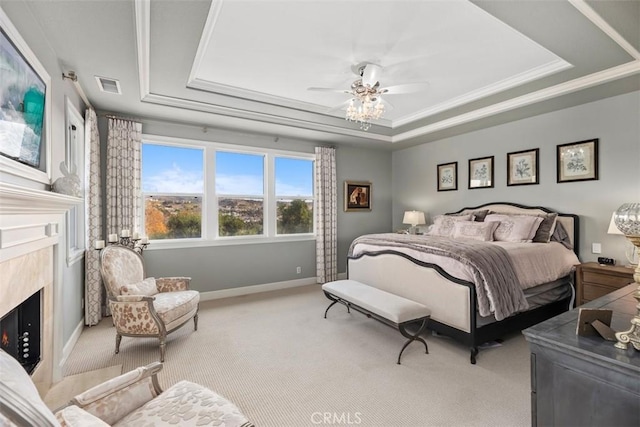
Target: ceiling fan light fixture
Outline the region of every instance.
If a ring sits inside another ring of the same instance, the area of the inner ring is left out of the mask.
[[[356,92],[350,102],[346,111],[345,120],[359,124],[361,130],[366,131],[371,127],[371,120],[376,120],[382,117],[385,108],[380,95],[372,97],[370,93],[360,94]]]

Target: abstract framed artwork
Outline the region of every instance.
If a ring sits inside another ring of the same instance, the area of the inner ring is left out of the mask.
[[[371,182],[345,181],[344,184],[344,212],[371,211],[372,193],[372,186]]]
[[[490,156],[488,157],[478,158],[469,160],[469,176],[468,187],[469,189],[488,188],[494,188],[494,156]]]
[[[598,138],[589,140],[557,145],[557,183],[594,180],[598,180]]]
[[[507,186],[524,185],[539,184],[539,168],[538,164],[539,148],[507,153]]]
[[[50,76],[5,14],[0,8],[0,72],[0,144],[0,166],[8,173],[48,184],[51,180],[50,160],[51,88]]]
[[[437,167],[437,191],[453,191],[458,189],[457,162],[450,162],[452,163],[438,164]]]

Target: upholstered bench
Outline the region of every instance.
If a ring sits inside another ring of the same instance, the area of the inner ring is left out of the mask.
[[[354,280],[339,280],[323,284],[322,288],[327,298],[332,301],[324,315],[325,319],[330,308],[337,303],[345,304],[349,313],[351,307],[364,314],[395,326],[408,340],[401,349],[396,364],[400,364],[402,353],[411,342],[418,341],[424,343],[428,355],[428,347],[426,342],[419,336],[424,330],[430,317],[430,310],[425,306],[419,303],[362,283]],[[407,324],[421,322],[417,332],[411,336],[406,329]]]

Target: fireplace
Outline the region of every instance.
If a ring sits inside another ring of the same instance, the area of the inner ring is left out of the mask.
[[[31,374],[39,362],[41,354],[41,291],[38,291],[18,306],[12,310],[0,320],[0,348],[19,361],[28,373]]]

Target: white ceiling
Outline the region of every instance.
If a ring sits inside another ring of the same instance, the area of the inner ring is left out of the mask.
[[[605,97],[640,89],[640,1],[631,1],[413,1],[231,0],[95,1],[25,1],[66,71],[73,68],[91,103],[100,110],[145,118],[169,119],[204,126],[226,128],[277,136],[398,148]],[[349,99],[348,94],[308,91],[309,86],[346,89],[357,77],[352,68],[365,60],[382,66],[381,87],[428,81],[426,91],[383,97],[393,106],[367,133],[343,119],[345,112],[336,108]],[[95,75],[119,79],[123,95],[100,93],[95,81]]]

